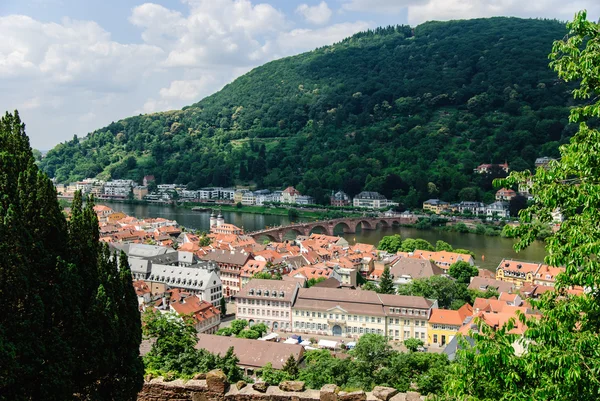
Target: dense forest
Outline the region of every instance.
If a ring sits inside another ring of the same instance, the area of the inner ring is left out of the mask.
[[[564,37],[567,29],[559,21],[510,18],[493,18],[443,22],[428,22],[416,27],[396,26],[359,33],[336,44],[271,62],[244,74],[218,92],[182,110],[135,116],[113,123],[90,134],[58,145],[41,161],[42,169],[62,183],[88,177],[141,179],[146,174],[154,174],[159,182],[188,184],[190,188],[217,185],[254,184],[260,187],[280,188],[291,185],[325,203],[332,190],[344,189],[351,196],[362,190],[378,191],[410,208],[433,196],[446,200],[493,200],[492,180],[500,171],[485,175],[473,174],[473,168],[482,163],[508,163],[513,170],[532,168],[536,156],[558,156],[558,145],[567,142],[577,127],[567,125],[571,89],[548,68],[548,57],[553,41]]]

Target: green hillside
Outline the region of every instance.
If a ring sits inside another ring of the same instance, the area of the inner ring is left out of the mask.
[[[62,182],[93,176],[140,179],[145,174],[154,174],[160,182],[186,183],[193,187],[249,183],[264,187],[294,186],[323,202],[332,190],[343,189],[351,195],[363,190],[376,190],[411,207],[432,196],[448,200],[491,200],[491,177],[475,175],[472,169],[482,163],[500,163],[507,160],[513,169],[531,168],[536,157],[557,155],[558,144],[566,142],[576,128],[567,125],[570,91],[547,66],[552,42],[565,36],[565,26],[558,21],[509,18],[492,18],[445,22],[429,22],[412,29],[406,26],[388,27],[357,34],[334,45],[268,63],[240,77],[219,92],[181,110],[131,117],[54,147],[43,160],[42,169]]]

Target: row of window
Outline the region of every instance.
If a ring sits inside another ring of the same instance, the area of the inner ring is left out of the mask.
[[[290,303],[289,302],[265,300],[260,299],[262,300],[250,299],[242,298],[238,300],[238,303],[244,304],[255,305],[267,306],[278,307],[290,307]]]
[[[276,311],[266,310],[266,314],[264,309],[260,310],[257,310],[253,308],[246,308],[244,307],[239,309],[242,314],[258,315],[263,316],[283,317],[288,318],[290,317],[288,312],[279,311]]]
[[[427,321],[425,320],[414,320],[414,325],[417,326],[422,326],[422,327],[426,326]],[[402,319],[394,318],[396,319],[390,318],[389,321],[390,324],[396,324],[396,325],[400,324],[401,320]],[[413,324],[413,320],[404,319],[403,322],[404,326],[409,326]]]
[[[419,315],[424,316],[428,315],[426,310],[422,310],[402,308],[390,308],[390,312],[393,313],[413,315]]]
[[[459,326],[443,325],[437,324],[433,324],[432,327],[434,329],[448,330],[453,331],[457,331],[459,328]]]
[[[341,329],[343,333],[352,334],[366,334],[370,333],[384,335],[384,330],[380,329],[350,326],[342,327]],[[306,322],[301,322],[295,321],[294,327],[298,329],[314,330],[321,331],[329,331],[330,329],[329,325],[325,324]]]
[[[388,337],[396,339],[400,339],[400,331],[398,330],[389,330],[388,333]],[[420,332],[415,333],[414,338],[417,339],[425,340],[425,332]],[[411,332],[406,330],[403,332],[403,336],[402,340],[405,340],[411,338]]]
[[[220,286],[216,286],[218,287],[214,287],[210,289],[210,293],[212,294],[214,293],[221,292],[222,287]]]

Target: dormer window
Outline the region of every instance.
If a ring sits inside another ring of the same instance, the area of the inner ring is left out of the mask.
[[[265,296],[269,296],[269,290],[265,290],[264,294]]]
[[[257,295],[261,296],[259,295],[262,295],[262,291],[260,290],[261,289],[257,290],[256,294],[257,292]]]
[[[280,294],[279,294],[282,299],[284,296],[284,292],[282,291],[280,291]]]
[[[249,292],[250,295],[254,295],[254,289],[250,289]]]

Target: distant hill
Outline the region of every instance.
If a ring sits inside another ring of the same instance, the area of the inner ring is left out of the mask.
[[[567,125],[570,90],[547,66],[552,43],[566,34],[565,26],[557,21],[508,18],[494,18],[427,23],[415,27],[395,26],[359,33],[334,45],[267,63],[236,79],[220,91],[182,110],[130,117],[54,147],[42,161],[42,169],[62,182],[93,176],[140,179],[147,174],[154,174],[160,182],[184,183],[194,187],[248,183],[264,187],[294,186],[324,202],[331,191],[342,188],[352,196],[361,190],[376,190],[411,207],[432,196],[448,200],[490,200],[493,193],[490,177],[473,174],[473,168],[482,163],[503,163],[506,159],[514,170],[532,167],[536,156],[556,156],[558,144],[567,141],[576,128]]]

